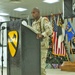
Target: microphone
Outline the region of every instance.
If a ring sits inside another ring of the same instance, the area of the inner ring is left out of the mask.
[[[8,27],[4,27],[4,25],[1,30],[3,30],[7,28]]]
[[[7,27],[2,26],[0,30],[0,31],[6,29]]]

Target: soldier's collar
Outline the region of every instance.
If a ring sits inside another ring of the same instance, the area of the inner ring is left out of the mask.
[[[35,19],[36,22],[41,22],[42,17],[40,17],[39,20],[36,21]]]

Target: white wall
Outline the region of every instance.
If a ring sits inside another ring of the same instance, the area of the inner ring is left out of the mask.
[[[10,18],[9,17],[1,16],[0,17],[0,22],[10,21]]]

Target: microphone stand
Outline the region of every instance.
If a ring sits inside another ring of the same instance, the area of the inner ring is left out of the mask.
[[[4,38],[3,35],[4,29],[7,28],[3,26],[1,30],[2,30],[2,46],[1,44],[2,48],[2,57],[1,55],[2,66],[1,75],[3,75],[3,63],[4,59],[3,54],[3,42]]]

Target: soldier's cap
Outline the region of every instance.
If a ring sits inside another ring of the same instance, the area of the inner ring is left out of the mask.
[[[39,12],[40,14],[40,11],[38,7],[36,7],[32,9],[32,14],[33,12],[33,10]]]

